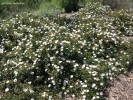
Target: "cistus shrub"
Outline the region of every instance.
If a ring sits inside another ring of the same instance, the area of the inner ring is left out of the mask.
[[[119,10],[113,11],[114,12],[110,13],[111,17],[113,17],[115,19],[113,23],[113,24],[117,29],[118,30],[121,32],[121,35],[132,36],[133,36],[133,10],[129,11],[131,10],[125,10],[121,9],[123,10]]]
[[[4,100],[61,100],[67,98],[65,97],[75,98],[83,100],[100,100],[104,99],[103,91],[107,85],[106,82],[111,79],[116,75],[122,72],[126,72],[128,61],[129,56],[125,51],[126,47],[125,44],[120,37],[121,32],[113,25],[114,17],[109,17],[108,12],[111,12],[110,8],[105,6],[100,5],[98,2],[94,4],[88,4],[85,8],[81,9],[75,17],[78,22],[73,25],[75,25],[71,30],[67,27],[61,26],[46,18],[24,13],[23,15],[17,15],[10,19],[1,21],[0,24],[0,88],[0,98]]]

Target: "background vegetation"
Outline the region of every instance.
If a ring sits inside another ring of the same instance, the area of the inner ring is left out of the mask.
[[[20,13],[24,11],[29,12],[29,11],[39,15],[47,15],[49,16],[54,15],[52,16],[57,15],[65,11],[66,12],[79,11],[77,10],[85,6],[87,3],[92,2],[100,2],[105,5],[110,5],[112,9],[133,9],[133,1],[131,0],[126,0],[126,3],[125,1],[117,0],[74,0],[76,1],[68,0],[0,0],[0,13],[1,13],[0,15],[2,18],[9,17],[16,13]],[[12,4],[14,3],[25,3],[23,4]],[[7,3],[8,4],[3,4],[3,3]],[[8,3],[13,3],[11,4]]]

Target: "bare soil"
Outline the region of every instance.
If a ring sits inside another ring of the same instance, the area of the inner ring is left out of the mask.
[[[107,88],[108,98],[107,96],[106,100],[133,100],[133,73],[131,73],[127,76],[122,74],[120,75],[116,78],[114,78],[112,82],[110,82],[112,86],[111,86]]]

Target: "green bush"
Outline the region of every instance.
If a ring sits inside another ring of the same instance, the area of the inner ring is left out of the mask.
[[[79,4],[79,0],[61,0],[61,5],[64,9],[66,13],[67,11],[69,13],[73,11],[76,12],[74,11],[78,11],[79,7],[78,2]]]
[[[120,37],[121,31],[116,28],[113,24],[114,18],[110,17],[109,13],[112,12],[110,8],[105,6],[100,5],[99,3],[92,4],[86,5],[86,7],[80,10],[75,16],[76,20],[73,28],[69,29],[67,27],[61,26],[46,18],[24,13],[23,15],[17,15],[10,19],[1,21],[0,24],[0,60],[0,95],[1,99],[8,100],[57,100],[61,100],[67,97],[74,97],[83,100],[93,100],[97,99],[102,100],[104,99],[103,92],[107,84],[106,82],[111,79],[116,75],[124,71],[125,72],[127,68],[128,60],[129,56],[126,51],[127,48],[124,41],[123,43]]]
[[[88,3],[92,2],[96,2],[96,0],[59,0],[61,3],[61,7],[64,8],[65,12],[70,13],[70,12],[74,12],[78,11],[81,7],[83,7]]]

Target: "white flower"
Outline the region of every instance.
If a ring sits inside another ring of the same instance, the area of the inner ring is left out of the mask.
[[[34,93],[35,92],[31,89],[29,89],[30,93]]]
[[[48,100],[52,100],[52,95],[51,97],[50,95]]]
[[[94,82],[92,85],[92,87],[93,89],[96,85]]]
[[[72,93],[72,97],[75,97],[74,93],[73,95]]]
[[[50,57],[50,61],[53,61],[54,57]]]
[[[82,84],[82,87],[86,87],[88,86],[84,84],[83,86]]]
[[[58,43],[59,40],[55,40],[55,43]]]
[[[82,69],[85,68],[85,64],[83,64],[82,67]]]
[[[65,87],[62,87],[63,90],[65,90]]]
[[[74,68],[80,66],[76,63],[74,66]]]
[[[0,48],[0,54],[4,53],[4,50]]]
[[[26,92],[28,91],[28,88],[24,88],[23,91]]]
[[[49,84],[48,87],[51,87],[51,84]]]
[[[52,85],[55,85],[55,81],[54,80],[50,81],[54,84]]]
[[[74,87],[70,85],[70,88]]]
[[[103,82],[101,82],[100,85],[103,86]]]
[[[17,82],[17,79],[16,78],[12,81]]]
[[[95,97],[98,99],[101,97],[97,96]]]
[[[43,97],[47,96],[47,93],[45,92],[43,92],[41,96]]]
[[[112,78],[114,77],[110,77],[110,80],[114,79]]]
[[[61,71],[59,70],[61,69],[57,69],[57,72]]]
[[[97,74],[96,70],[95,72],[94,70],[92,73],[92,76],[96,76]]]
[[[86,93],[84,92],[83,90],[81,93],[82,95]]]
[[[69,82],[65,80],[63,82],[64,87],[65,86],[67,86],[65,85]]]
[[[17,76],[18,72],[16,71],[14,71],[15,76]]]
[[[35,74],[33,73],[35,72],[31,72],[31,75]]]
[[[92,99],[93,100],[95,100],[96,99],[95,95]]]
[[[104,93],[100,92],[100,96],[104,95],[102,94]]]
[[[83,99],[85,100],[86,99],[86,95],[83,95]]]
[[[89,91],[90,90],[86,90],[87,94]]]
[[[29,84],[33,83],[31,82],[31,81],[27,83]]]
[[[129,64],[129,61],[127,61],[127,64]]]
[[[70,78],[73,78],[73,75],[71,75]]]
[[[97,68],[97,66],[95,65],[89,65],[91,69],[92,68]]]
[[[64,92],[65,96],[67,93],[68,92]]]
[[[6,87],[5,92],[8,92],[9,90],[9,88],[7,88]]]
[[[9,80],[7,80],[6,83],[9,83]]]
[[[87,71],[89,68],[90,67],[86,67]]]

